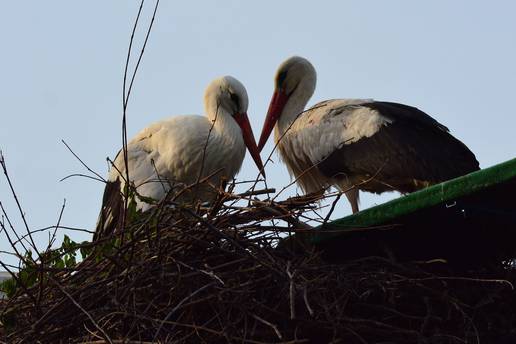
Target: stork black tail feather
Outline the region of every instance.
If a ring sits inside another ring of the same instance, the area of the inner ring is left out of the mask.
[[[124,199],[121,190],[121,186],[120,179],[118,178],[114,181],[107,181],[103,196],[103,200],[93,240],[94,242],[115,232],[116,228],[120,228],[121,224],[124,205]]]

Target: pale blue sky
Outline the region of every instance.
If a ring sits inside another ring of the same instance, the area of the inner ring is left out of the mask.
[[[169,115],[202,113],[204,88],[215,77],[229,73],[244,83],[250,96],[249,113],[257,137],[272,93],[274,71],[284,59],[295,54],[309,58],[318,71],[318,86],[310,104],[329,98],[369,98],[401,102],[418,107],[449,127],[453,133],[475,152],[483,168],[516,157],[515,117],[514,102],[516,87],[516,2],[512,1],[254,1],[162,1],[128,110],[128,131],[131,136],[146,124]],[[59,141],[65,139],[88,165],[103,175],[107,172],[106,156],[113,156],[120,147],[121,97],[123,69],[130,31],[140,1],[4,1],[0,14],[0,146],[7,160],[11,175],[31,227],[36,228],[55,224],[63,199],[68,200],[62,225],[93,229],[100,205],[103,184],[79,178],[58,182],[65,175],[86,172]],[[280,188],[290,181],[285,167],[277,162],[268,168],[269,184]],[[15,209],[3,178],[0,182],[0,198],[13,218]],[[247,157],[239,178],[253,178],[257,170]],[[391,197],[363,196],[362,207],[385,201]],[[335,216],[342,217],[350,212],[344,199]],[[149,19],[152,2],[148,1],[144,17]],[[89,236],[73,234],[76,240],[85,240]],[[0,251],[7,248],[6,242],[0,242]],[[37,239],[44,245],[45,236]]]

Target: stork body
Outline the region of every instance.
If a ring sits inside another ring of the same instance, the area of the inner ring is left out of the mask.
[[[160,201],[169,193],[181,193],[175,201],[188,202],[195,200],[211,201],[216,190],[205,183],[185,191],[185,188],[207,177],[210,185],[218,186],[222,179],[229,180],[235,176],[241,167],[247,145],[259,169],[263,168],[247,116],[248,97],[244,86],[234,78],[227,76],[214,80],[205,91],[205,106],[206,116],[190,115],[171,117],[154,123],[140,131],[127,145],[127,161],[130,183],[135,189],[136,209],[146,211],[152,206],[149,199]],[[123,153],[121,150],[115,159],[109,174],[94,240],[112,232],[119,227],[124,204],[124,190],[126,182],[126,166]]]
[[[276,88],[263,129],[259,144],[261,151],[275,124],[275,138],[281,158],[304,192],[308,193],[321,191],[333,186],[345,191],[353,212],[357,212],[359,203],[359,189],[379,194],[388,191],[411,192],[479,169],[479,164],[474,155],[465,145],[450,134],[447,128],[422,111],[410,106],[388,102],[380,102],[369,99],[339,99],[323,101],[304,111],[305,106],[315,90],[316,78],[315,68],[305,59],[293,56],[280,66],[276,76]]]

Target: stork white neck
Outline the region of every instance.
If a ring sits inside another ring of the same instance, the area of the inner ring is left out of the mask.
[[[313,94],[315,87],[315,79],[304,79],[299,85],[292,93],[289,98],[279,118],[276,126],[276,130],[282,133],[286,130],[299,115],[299,114],[303,112],[309,100]]]
[[[206,89],[204,97],[204,104],[206,116],[213,123],[213,130],[217,133],[224,137],[224,139],[243,146],[244,144],[241,128],[235,120],[234,115],[240,113],[246,113],[248,105],[248,98],[247,93],[243,85],[237,80],[230,76],[224,76],[213,81]]]
[[[263,127],[258,146],[259,150],[263,149],[266,142],[271,133],[273,128],[275,128],[275,133],[276,143],[283,134],[302,111],[313,94],[316,86],[316,73],[315,69],[309,61],[301,57],[295,56],[288,59],[280,65],[275,78],[275,89]]]
[[[246,146],[262,174],[264,174],[263,167],[249,121],[247,114],[248,102],[248,96],[245,87],[236,79],[230,76],[224,76],[213,81],[207,88],[205,92],[204,101],[206,115],[213,125],[213,130],[219,135],[221,139],[234,148],[242,149]]]
[[[233,146],[237,145],[240,149],[245,149],[242,131],[240,127],[237,123],[232,117],[232,113],[222,107],[211,109],[211,112],[207,112],[207,116],[210,120],[213,125],[213,129],[212,134],[217,134],[227,143]]]
[[[288,99],[279,117],[276,127],[276,131],[282,133],[286,130],[303,110],[315,91],[317,77],[315,69],[309,61],[301,57],[293,56],[285,61],[278,69],[276,76],[276,91],[285,93]]]

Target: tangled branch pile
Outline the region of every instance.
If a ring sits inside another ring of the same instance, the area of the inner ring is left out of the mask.
[[[277,248],[278,240],[296,228],[307,228],[302,216],[313,207],[314,198],[295,198],[280,202],[251,202],[244,207],[228,203],[236,197],[222,193],[218,203],[211,209],[159,208],[134,220],[125,232],[90,245],[91,254],[75,267],[49,268],[39,261],[36,270],[39,278],[32,286],[18,289],[0,308],[3,341],[11,343],[32,342],[48,343],[65,342],[83,343],[122,342],[196,343],[201,342],[284,343],[333,342],[356,343],[513,343],[516,337],[516,299],[512,286],[516,275],[511,269],[500,267],[488,272],[458,273],[444,262],[399,263],[382,257],[369,257],[337,264],[325,261],[316,248],[308,247],[296,252]]]

